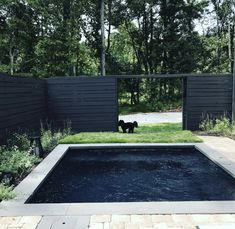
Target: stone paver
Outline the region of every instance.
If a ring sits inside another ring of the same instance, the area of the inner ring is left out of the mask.
[[[135,223],[137,224],[133,223],[125,223],[125,229],[139,229],[139,224]]]
[[[95,216],[96,221],[99,221],[99,223],[91,223],[89,228],[96,229],[195,229],[199,225],[221,225],[229,223],[235,223],[235,214],[175,214],[171,215],[114,215],[110,215],[111,222],[107,223],[108,216]]]
[[[138,223],[140,226],[145,227],[152,227],[153,223],[152,220],[152,216],[150,215],[131,215],[131,222],[134,223]]]
[[[90,229],[104,229],[104,223],[93,223],[91,222],[89,226]],[[107,224],[106,226],[108,226]]]
[[[118,222],[111,222],[110,225],[110,229],[125,229],[125,223],[121,222],[116,223]]]
[[[235,162],[235,141],[229,138],[224,137],[206,136],[198,136],[203,139],[204,143],[211,148],[219,152],[226,158],[234,162]]]
[[[36,229],[36,228],[40,221],[42,217],[40,216],[25,216],[21,217],[0,217],[0,229]]]
[[[96,216],[98,215],[95,215],[91,216],[91,223],[101,223],[110,222],[111,220],[111,215],[100,215]]]
[[[131,219],[130,215],[112,215],[112,220],[111,218],[112,222],[123,222],[127,223],[131,221]]]

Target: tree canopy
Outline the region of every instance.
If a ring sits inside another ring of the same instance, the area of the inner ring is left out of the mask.
[[[233,58],[235,26],[235,4],[233,0],[138,0],[105,0],[106,55],[106,64],[107,74],[142,74],[208,72],[213,73],[232,72],[233,66]],[[87,0],[0,0],[0,72],[41,77],[79,75],[100,75],[101,40],[100,31],[101,26],[100,19],[100,1]]]

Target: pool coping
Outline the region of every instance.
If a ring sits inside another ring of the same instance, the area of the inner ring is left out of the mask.
[[[235,179],[235,164],[217,151],[209,147],[204,143],[157,143],[147,144],[137,143],[132,144],[128,143],[129,144],[63,144],[59,145],[33,170],[13,191],[18,194],[13,200],[0,202],[0,216],[20,216],[25,215],[29,216],[34,215],[48,215],[55,216],[62,215],[66,216],[81,215],[108,214],[211,214],[230,214],[235,213],[235,201],[193,201],[150,202],[100,203],[89,203],[57,204],[25,204],[25,201],[35,192],[42,182],[50,173],[53,169],[60,161],[69,149],[86,148],[101,148],[134,147],[194,147],[227,172]]]

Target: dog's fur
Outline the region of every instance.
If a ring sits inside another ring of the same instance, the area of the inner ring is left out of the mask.
[[[131,122],[126,123],[122,120],[121,119],[118,123],[118,127],[119,125],[122,129],[123,133],[127,133],[127,129],[128,131],[128,133],[134,133],[134,128],[138,128],[138,124],[135,120],[133,123]]]

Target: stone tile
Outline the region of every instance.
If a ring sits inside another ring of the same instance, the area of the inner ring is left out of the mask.
[[[223,224],[214,224],[202,225],[198,225],[198,228],[201,229],[233,229],[235,228],[235,224],[231,223],[227,223]]]
[[[7,217],[11,217],[12,215],[21,216],[38,216],[43,215],[56,216],[60,216],[65,215],[67,210],[69,206],[69,204],[42,204],[36,205],[38,204],[31,204],[23,205],[19,204],[21,205],[9,206],[11,207],[1,208],[0,206],[0,215]]]
[[[152,222],[155,223],[172,223],[173,221],[173,219],[171,215],[152,215]]]
[[[16,228],[22,228],[24,224],[20,223],[12,223],[9,225],[8,226],[9,229]]]
[[[89,222],[94,223],[103,223],[107,222],[107,223],[111,221],[111,215],[92,215],[91,217],[91,221]]]
[[[111,222],[113,223],[110,223],[110,229],[125,229],[125,224],[123,222],[115,223]]]
[[[167,227],[170,229],[190,229],[192,228],[184,227],[179,226],[181,227],[174,226],[172,227]]]
[[[111,221],[114,222],[125,222],[126,223],[131,221],[131,219],[130,215],[112,215]]]
[[[168,225],[165,223],[159,223],[154,225],[154,229],[169,229]]]
[[[209,223],[213,223],[214,221],[214,216],[209,214],[195,214],[190,217],[192,217],[192,221],[196,224],[201,223],[199,224],[204,224],[204,223],[208,224]]]
[[[37,229],[37,225],[31,224],[24,224],[22,228],[20,229]]]
[[[218,223],[231,222],[235,222],[235,217],[234,219],[231,215],[230,217],[230,214],[214,214],[212,215],[213,217],[213,223]]]
[[[139,225],[140,224],[134,223],[125,223],[125,229],[139,229],[140,228]]]
[[[131,215],[131,223],[137,223],[141,226],[148,227],[152,227],[152,219],[151,215]]]
[[[23,227],[10,227],[8,226],[5,228],[10,229],[21,229]]]
[[[139,229],[153,229],[153,227],[150,227],[140,226]]]
[[[19,223],[28,224],[35,224],[37,225],[40,221],[42,218],[41,216],[24,216],[20,219]]]
[[[92,223],[91,225],[90,223],[89,229],[104,229],[104,224],[102,223]]]
[[[1,225],[0,223],[0,229],[7,229],[8,225],[4,224],[6,225]]]
[[[104,223],[103,228],[106,229],[110,229],[110,223]]]
[[[45,229],[49,228],[53,229],[66,228],[88,228],[90,217],[88,216],[44,216],[40,221],[40,222],[37,227],[37,229]],[[101,223],[98,225],[97,226],[95,222],[93,226],[96,227],[100,227],[100,224],[103,229],[103,223]]]
[[[174,222],[180,224],[178,225],[186,226],[190,226],[194,225],[194,223],[191,216],[189,215],[172,215],[172,218]]]
[[[7,226],[9,225],[4,224],[0,224],[0,229],[7,229]]]
[[[221,223],[235,223],[235,214],[217,214],[219,215],[215,215],[214,218],[216,221],[216,222]]]
[[[0,225],[9,225],[14,223],[18,223],[20,221],[21,217],[1,217],[0,220]]]

